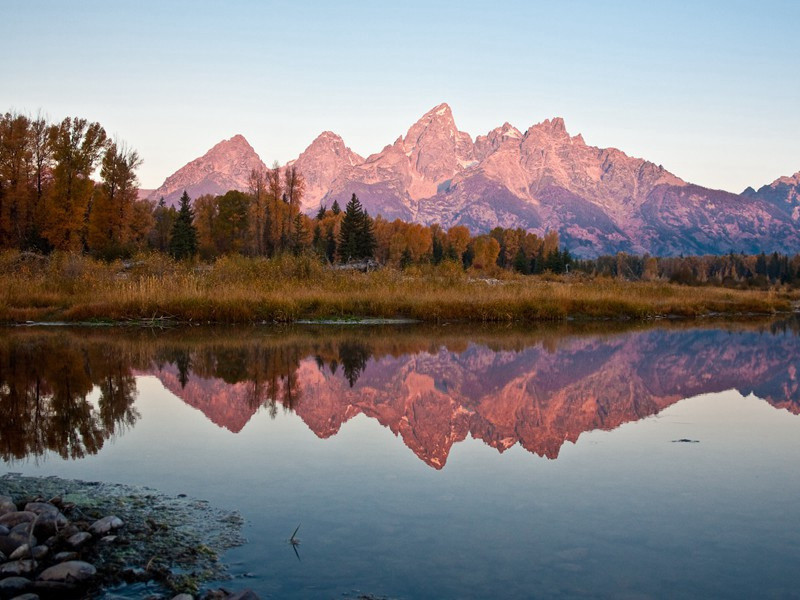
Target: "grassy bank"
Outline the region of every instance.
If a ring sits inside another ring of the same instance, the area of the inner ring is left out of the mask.
[[[604,278],[590,279],[519,276],[502,272],[489,279],[486,274],[464,272],[455,263],[400,271],[386,268],[367,274],[330,270],[310,257],[281,257],[273,260],[227,257],[210,264],[177,263],[162,255],[145,255],[128,262],[104,263],[76,254],[57,254],[47,257],[11,252],[0,255],[0,322],[47,321],[120,321],[150,319],[168,319],[185,322],[289,322],[306,319],[369,317],[417,319],[423,321],[524,321],[559,320],[569,317],[590,319],[621,318],[643,319],[668,316],[699,316],[711,314],[773,313],[790,310],[798,295],[784,290],[746,291],[712,287],[690,287],[658,282],[629,282]]]

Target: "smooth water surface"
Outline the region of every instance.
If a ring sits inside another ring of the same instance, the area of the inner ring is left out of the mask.
[[[172,494],[185,493],[243,513],[249,543],[228,553],[234,589],[252,587],[264,598],[339,598],[370,594],[392,598],[550,598],[799,597],[800,413],[800,340],[795,323],[621,328],[609,327],[511,329],[485,328],[262,328],[165,331],[4,329],[0,334],[0,449],[7,471],[144,485]],[[287,540],[299,522],[297,555]]]

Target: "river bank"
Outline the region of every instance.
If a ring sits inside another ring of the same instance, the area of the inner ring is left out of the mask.
[[[281,257],[269,260],[227,256],[211,264],[179,263],[160,255],[148,255],[137,261],[108,263],[73,254],[44,256],[9,253],[0,256],[0,323],[46,322],[278,323],[317,320],[401,319],[428,322],[519,322],[609,319],[651,319],[669,317],[698,317],[712,315],[766,315],[792,312],[800,295],[790,289],[745,290],[708,286],[687,286],[658,281],[642,282],[575,276],[524,276],[507,273],[465,272],[453,263],[402,270],[386,268],[368,273],[333,271],[310,257]]]
[[[226,578],[226,567],[219,558],[223,552],[244,542],[240,532],[244,521],[238,513],[215,508],[206,502],[181,496],[171,497],[148,488],[47,477],[25,477],[10,473],[0,477],[0,539],[3,554],[0,558],[0,598],[9,598],[25,593],[33,593],[42,598],[103,598],[113,590],[122,597],[170,598],[181,593],[211,598],[228,598],[224,592],[203,589],[203,583]]]

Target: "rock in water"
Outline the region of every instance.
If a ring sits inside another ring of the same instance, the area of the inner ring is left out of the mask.
[[[89,529],[92,534],[99,535],[104,535],[113,530],[121,528],[124,524],[122,520],[113,515],[104,517],[93,523]]]
[[[86,532],[76,533],[67,540],[67,544],[71,547],[76,549],[82,546],[89,541],[92,537],[91,533]]]
[[[96,570],[94,566],[88,563],[81,561],[68,561],[51,567],[42,572],[37,579],[41,581],[63,583],[81,583],[91,580],[96,574]]]

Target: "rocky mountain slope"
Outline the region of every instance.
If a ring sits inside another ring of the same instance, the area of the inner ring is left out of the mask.
[[[751,187],[747,188],[741,195],[749,199],[760,199],[770,203],[783,212],[790,216],[792,220],[796,222],[800,221],[800,171],[791,176],[780,177],[768,185],[764,185],[756,191]]]
[[[466,225],[474,232],[485,232],[497,226],[518,227],[538,233],[557,229],[563,242],[577,255],[590,256],[621,251],[665,255],[771,251],[800,252],[798,183],[800,174],[739,195],[689,184],[660,166],[613,148],[599,148],[586,144],[581,135],[570,135],[562,118],[549,119],[521,131],[507,123],[473,140],[469,134],[458,130],[450,106],[442,103],[426,113],[392,144],[364,159],[349,149],[338,135],[325,131],[292,163],[308,180],[303,208],[310,213],[337,200],[342,207],[355,192],[370,214],[429,224]],[[241,136],[234,137],[172,175],[151,197],[179,195],[185,186],[191,195],[222,192],[229,188],[246,189],[249,169],[262,163]]]

